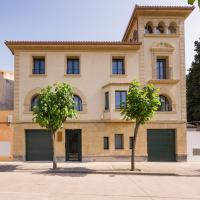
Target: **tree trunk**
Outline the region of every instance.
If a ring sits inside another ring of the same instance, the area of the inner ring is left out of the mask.
[[[52,151],[53,155],[53,170],[57,169],[57,162],[55,150],[55,132],[52,132],[51,136],[52,134],[52,144],[53,150],[52,148],[53,153]]]
[[[135,127],[134,134],[132,142],[132,148],[131,163],[131,171],[134,171],[135,169],[135,152],[136,142],[138,130],[140,124],[136,122]]]

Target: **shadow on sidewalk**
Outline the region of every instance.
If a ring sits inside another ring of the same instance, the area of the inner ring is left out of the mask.
[[[11,172],[16,170],[22,165],[15,165],[11,164],[13,165],[5,164],[1,164],[0,167],[0,173],[3,172]]]
[[[51,169],[43,171],[38,172],[34,172],[31,174],[39,174],[47,176],[56,176],[67,177],[65,176],[72,177],[83,177],[94,173],[98,171],[90,169],[83,167],[69,167],[67,168],[58,168],[55,170]]]

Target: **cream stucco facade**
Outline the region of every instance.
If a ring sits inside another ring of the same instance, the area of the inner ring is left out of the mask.
[[[130,156],[129,139],[132,135],[134,126],[134,122],[126,122],[121,119],[120,112],[115,107],[115,91],[120,90],[128,90],[129,83],[133,80],[138,80],[143,84],[152,83],[158,88],[160,88],[160,94],[166,96],[169,100],[172,110],[164,112],[158,111],[153,119],[148,123],[140,127],[139,132],[140,132],[136,147],[137,160],[148,160],[147,137],[148,129],[173,129],[175,133],[175,155],[177,161],[186,159],[186,91],[185,86],[184,21],[193,9],[193,7],[150,7],[136,6],[122,41],[120,42],[32,42],[8,41],[6,44],[14,54],[15,64],[14,114],[14,145],[13,149],[14,153],[14,158],[26,160],[26,130],[42,129],[37,125],[32,122],[32,114],[30,107],[32,97],[39,92],[41,88],[59,81],[68,83],[73,87],[74,93],[82,99],[83,110],[79,112],[77,119],[67,120],[63,128],[59,131],[62,136],[60,140],[56,142],[56,153],[60,160],[65,160],[66,155],[65,132],[66,129],[80,129],[82,140],[82,160],[127,160]],[[80,74],[72,75],[66,74],[66,63],[67,57],[78,57],[80,65]],[[163,80],[157,79],[156,58],[166,58],[167,62],[167,78]],[[33,59],[37,56],[45,58],[45,74],[36,75],[32,75]],[[125,74],[117,75],[112,75],[112,59],[120,57],[124,59]],[[145,27],[148,22],[151,22],[154,31],[160,22],[164,23],[165,32],[161,34],[155,32],[151,33],[145,33]],[[115,149],[115,134],[123,134],[123,149]],[[109,110],[104,111],[105,105],[104,96],[105,92],[109,92]],[[103,149],[103,137],[109,137],[109,149]],[[170,33],[168,28],[172,22],[176,25],[176,33]]]

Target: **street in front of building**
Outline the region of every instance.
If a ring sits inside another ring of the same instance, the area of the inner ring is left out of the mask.
[[[200,199],[200,192],[199,188],[200,184],[200,178],[198,177],[155,176],[120,175],[84,174],[61,173],[55,174],[47,174],[40,172],[7,172],[1,173],[0,186],[0,199],[5,200],[14,200],[18,199],[25,200],[58,200],[62,199],[73,200],[93,200],[91,199],[100,200],[130,200],[134,199],[155,200],[161,199],[165,200],[168,199],[172,200],[195,199]]]
[[[200,162],[175,162],[168,163],[140,162],[136,163],[136,168],[141,169],[134,172],[130,171],[130,162],[67,162],[69,163],[63,162],[59,163],[57,172],[53,172],[51,168],[51,162],[2,162],[0,165],[0,199],[5,200],[14,200],[18,199],[23,200],[58,200],[62,199],[73,200],[105,200],[109,199],[118,200],[142,199],[147,200],[151,199],[155,200],[162,199],[178,200],[189,199],[200,199],[200,192],[199,188],[200,184]]]

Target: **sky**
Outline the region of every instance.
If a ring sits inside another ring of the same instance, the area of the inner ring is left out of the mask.
[[[14,60],[13,56],[4,43],[5,40],[53,40],[60,41],[58,40],[100,41],[120,41],[122,37],[134,8],[135,4],[144,5],[175,5],[182,6],[187,5],[187,0],[0,0],[0,69],[7,70],[14,70]],[[185,34],[186,56],[186,68],[187,70],[190,66],[194,56],[194,41],[200,39],[200,12],[196,5],[196,8],[188,18],[185,23]]]

